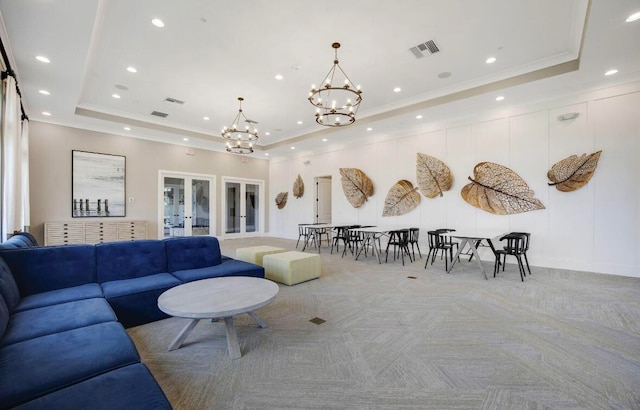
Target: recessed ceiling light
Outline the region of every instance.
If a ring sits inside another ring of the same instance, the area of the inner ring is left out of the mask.
[[[34,57],[39,61],[45,63],[50,63],[50,61],[47,57],[39,55],[39,56]]]
[[[368,131],[372,131],[372,129],[373,128],[369,127],[365,130]]]
[[[127,71],[131,73],[136,73],[137,71],[136,67],[130,66],[126,68]]]
[[[495,100],[497,101],[501,101],[504,100],[505,97],[503,96],[497,96]]]
[[[204,119],[202,120],[208,121],[211,119],[207,116],[206,116],[202,118]]]
[[[399,87],[396,87],[392,90],[397,93],[402,91],[403,90]]]
[[[302,125],[303,123],[303,121],[297,121],[298,126],[299,125]]]
[[[270,135],[270,132],[265,132],[265,135],[268,136]]]
[[[185,138],[187,137],[183,138],[183,141],[189,141],[189,138]]]
[[[438,78],[440,78],[442,79],[450,77],[453,74],[450,72],[442,72],[438,74]]]
[[[327,138],[323,138],[322,141],[323,142],[327,142],[328,141]]]
[[[42,115],[47,116],[51,116],[52,114],[50,112],[44,111],[43,110]]]
[[[496,60],[496,58],[494,57],[490,57],[486,59],[485,63],[487,64],[491,64],[495,62]]]
[[[112,94],[112,97],[116,99],[120,99],[122,97],[118,94]]]
[[[419,115],[416,116],[416,119],[422,119],[423,117],[423,116],[419,114]]]
[[[605,76],[608,76],[613,75],[619,72],[618,71],[617,69],[611,69],[606,72],[605,71]]]
[[[632,14],[624,21],[629,22],[635,21],[639,19],[640,19],[640,12],[637,12]]]
[[[278,80],[283,80],[283,76],[281,74],[277,74],[276,76],[275,74],[275,79]]]
[[[268,153],[263,154],[266,156],[267,156],[271,155]]]
[[[50,95],[50,92],[46,90],[39,90],[39,93],[45,95]]]
[[[124,127],[125,132],[126,131],[130,131],[132,129],[129,127]]]
[[[293,146],[290,147],[291,150],[295,150],[295,147]]]
[[[161,19],[157,18],[153,18],[151,21],[152,24],[157,27],[161,28],[165,26],[164,22]]]

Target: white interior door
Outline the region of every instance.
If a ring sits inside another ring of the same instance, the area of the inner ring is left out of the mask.
[[[223,220],[223,230],[225,238],[230,238],[256,236],[262,235],[264,230],[264,182],[260,180],[252,180],[223,177],[223,205],[224,209]]]
[[[158,238],[181,236],[206,236],[215,234],[215,214],[214,210],[215,176],[175,173],[160,170],[159,181],[160,190],[159,199],[159,229]]]
[[[315,177],[316,187],[316,222],[330,224],[332,220],[332,210],[331,206],[332,202],[332,198],[331,194],[332,190],[332,181],[331,176]]]

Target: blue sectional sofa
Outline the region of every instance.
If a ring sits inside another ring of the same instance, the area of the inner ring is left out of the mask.
[[[39,247],[32,237],[24,234],[15,236],[0,245],[0,408],[39,409],[73,408],[110,409],[170,409],[171,405],[148,369],[141,361],[135,346],[125,329],[167,317],[157,306],[157,296],[171,287],[194,280],[229,275],[264,277],[264,269],[260,266],[222,256],[217,238],[199,237],[107,243],[95,245],[75,245]]]

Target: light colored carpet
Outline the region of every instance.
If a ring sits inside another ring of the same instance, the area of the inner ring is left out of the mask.
[[[233,361],[228,355],[223,323],[200,322],[179,350],[166,350],[187,319],[171,318],[128,330],[146,363],[176,409],[607,409],[640,409],[640,279],[533,267],[533,274],[522,283],[514,263],[496,278],[484,280],[476,263],[461,262],[450,275],[444,272],[444,262],[439,260],[424,270],[424,258],[403,267],[399,261],[380,264],[372,257],[357,261],[350,255],[342,257],[322,250],[322,278],[290,287],[281,284],[277,300],[256,312],[271,325],[263,330],[246,315],[235,317],[242,357]],[[268,238],[221,241],[222,253],[234,257],[236,248],[264,244],[294,250],[296,241]],[[320,326],[309,321],[316,317],[326,320]],[[491,262],[484,264],[492,273]]]

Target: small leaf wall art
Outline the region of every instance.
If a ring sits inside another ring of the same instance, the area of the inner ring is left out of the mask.
[[[286,204],[288,196],[288,192],[281,192],[276,196],[275,200],[276,206],[277,204],[278,209],[283,209]]]
[[[417,192],[418,188],[413,186],[411,182],[407,180],[400,180],[390,188],[386,196],[382,216],[397,216],[405,214],[409,212],[418,206],[420,202],[420,194]]]
[[[304,184],[302,179],[299,173],[293,185],[293,194],[296,199],[297,199],[303,196],[304,192]]]
[[[598,151],[588,155],[586,153],[579,156],[573,155],[562,160],[553,165],[547,173],[548,179],[553,182],[547,184],[550,186],[555,186],[557,190],[564,192],[568,192],[576,190],[587,184],[593,175],[597,166],[600,155],[602,151]]]
[[[420,153],[417,153],[416,162],[416,168],[417,184],[422,194],[428,198],[434,198],[437,196],[443,197],[443,192],[451,188],[453,181],[453,176],[448,166],[443,162],[435,157]]]
[[[461,195],[465,201],[474,206],[490,213],[502,215],[516,214],[545,208],[541,201],[533,197],[534,193],[519,175],[507,167],[492,162],[480,162],[474,168],[474,178],[469,177],[470,183],[462,188]]]
[[[358,208],[366,202],[368,198],[372,196],[374,192],[373,182],[371,180],[366,174],[359,169],[355,168],[340,168],[341,180],[343,191],[347,199],[354,208]]]

